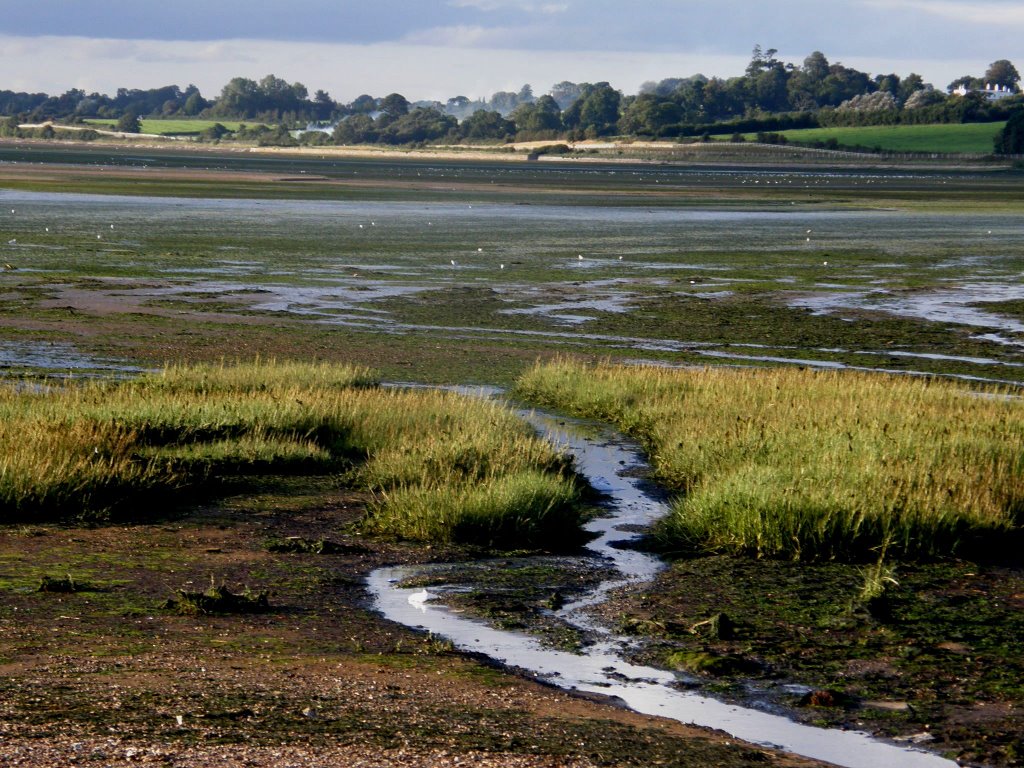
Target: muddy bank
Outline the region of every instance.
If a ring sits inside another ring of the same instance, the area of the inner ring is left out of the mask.
[[[338,490],[330,478],[272,483],[163,520],[98,527],[21,526],[0,528],[0,756],[6,765],[41,767],[55,764],[225,766],[333,765],[343,754],[345,764],[557,766],[718,765],[812,765],[743,745],[721,735],[634,715],[600,702],[580,699],[517,677],[454,652],[448,643],[388,623],[368,608],[362,576],[382,564],[462,557],[468,554],[361,539],[344,532],[363,513],[365,498]],[[246,587],[268,592],[269,611],[188,617],[162,607],[178,589],[205,589],[212,580],[238,593]],[[280,551],[268,545],[293,538],[336,543],[327,553]],[[43,575],[61,580],[69,574],[77,591],[38,592]]]

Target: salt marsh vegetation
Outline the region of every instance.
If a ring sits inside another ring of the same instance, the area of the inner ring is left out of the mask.
[[[852,559],[888,556],[945,556],[1011,547],[1019,534],[1024,496],[1024,403],[1003,391],[972,392],[954,384],[871,374],[783,369],[761,370],[712,369],[667,370],[659,367],[591,366],[563,360],[533,368],[520,379],[516,392],[530,402],[612,422],[645,443],[658,479],[679,494],[672,513],[656,532],[664,547],[675,552],[722,553],[801,559]]]
[[[426,541],[477,543],[497,548],[536,545],[542,537],[568,537],[577,527],[581,501],[571,466],[502,406],[445,391],[380,389],[371,373],[358,367],[260,361],[235,365],[175,366],[122,383],[90,382],[31,392],[0,389],[0,506],[4,522],[125,516],[144,520],[169,510],[177,494],[196,496],[215,491],[219,482],[237,475],[328,474],[378,495],[365,525],[379,532]]]

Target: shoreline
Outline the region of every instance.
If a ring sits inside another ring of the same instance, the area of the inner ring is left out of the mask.
[[[154,134],[137,135],[108,132],[107,137],[93,141],[1,137],[0,147],[24,145],[60,149],[142,149],[201,154],[289,156],[324,159],[328,157],[377,159],[398,158],[417,160],[470,160],[519,163],[618,164],[669,166],[819,169],[825,167],[865,170],[966,170],[1013,171],[1013,160],[989,156],[983,157],[918,154],[877,155],[841,150],[755,143],[697,142],[687,143],[632,140],[620,141],[598,140],[568,141],[558,139],[511,143],[503,145],[442,145],[418,147],[373,145],[333,145],[288,147],[227,143],[208,143],[186,138],[161,137]],[[535,154],[533,150],[563,144],[576,154]],[[54,126],[61,129],[84,130],[73,126]]]

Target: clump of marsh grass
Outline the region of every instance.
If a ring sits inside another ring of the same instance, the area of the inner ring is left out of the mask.
[[[532,402],[614,422],[644,443],[658,479],[681,494],[657,533],[668,550],[692,552],[726,552],[790,558],[866,558],[884,545],[893,556],[938,556],[991,545],[1020,532],[1024,502],[1024,404],[1019,399],[996,396],[979,397],[953,383],[870,374],[779,369],[740,370],[734,369],[673,370],[654,367],[585,366],[565,360],[536,367],[519,380],[516,394]]]
[[[47,575],[42,576],[36,590],[37,592],[58,593],[74,593],[88,591],[97,591],[90,585],[79,580],[75,580],[69,573],[61,577],[55,577]]]
[[[490,548],[508,548],[511,542],[520,547],[562,549],[580,543],[579,516],[579,493],[574,483],[564,478],[536,471],[524,471],[492,479],[485,483],[461,484],[454,487],[448,484],[402,486],[380,493],[364,524],[369,531],[423,541],[454,542],[469,542]]]
[[[445,391],[378,389],[369,371],[343,366],[258,361],[246,364],[171,368],[124,383],[90,383],[38,393],[0,391],[0,522],[29,522],[75,517],[104,518],[120,514],[157,514],[183,493],[211,493],[226,477],[280,473],[332,475],[378,494],[367,529],[402,537],[518,547],[525,541],[560,540],[579,520],[579,500],[570,463],[536,436],[504,406]],[[464,500],[468,509],[454,513],[452,498]]]
[[[178,589],[175,597],[166,601],[163,608],[185,615],[249,614],[254,613],[262,613],[270,610],[268,593],[264,591],[256,592],[246,587],[239,593],[232,592],[223,584],[216,584],[211,577],[210,587],[201,592]]]

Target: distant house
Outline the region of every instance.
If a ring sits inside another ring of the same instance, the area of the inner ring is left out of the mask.
[[[953,95],[965,96],[969,93],[976,92],[983,94],[988,101],[996,101],[1016,95],[1015,90],[1011,87],[990,83],[986,83],[983,90],[969,89],[965,85],[961,85],[953,91]]]

